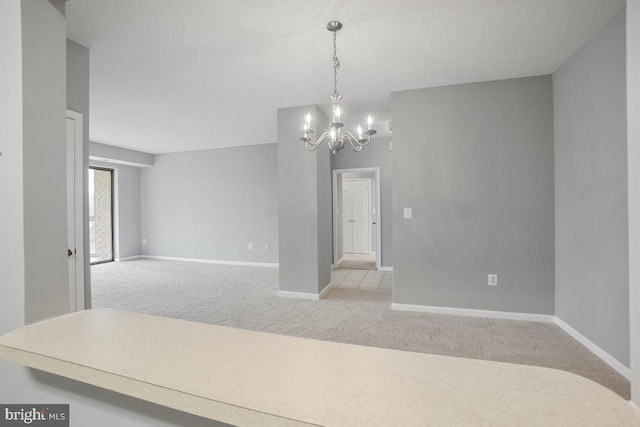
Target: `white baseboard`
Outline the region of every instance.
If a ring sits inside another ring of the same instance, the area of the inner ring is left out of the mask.
[[[234,261],[219,260],[199,259],[172,257],[149,255],[142,255],[138,258],[164,260],[186,262],[204,263],[213,264],[244,266],[263,267],[276,268],[280,267],[278,263],[264,263],[256,262]]]
[[[382,266],[377,270],[382,271],[389,271],[389,272],[393,271],[393,267],[388,267]]]
[[[627,379],[630,379],[631,375],[631,370],[605,351],[558,317],[555,315],[555,323],[566,332],[602,360]]]
[[[140,259],[144,256],[141,255],[134,255],[136,256],[132,256],[120,258],[115,259],[116,262],[120,262],[133,260]]]
[[[284,291],[278,291],[278,296],[282,297],[291,298],[303,299],[308,300],[320,300],[325,293],[332,287],[331,281],[324,289],[317,294],[311,293],[302,292]]]
[[[319,299],[321,299],[324,295],[326,293],[332,288],[333,284],[332,282],[329,282],[323,289],[319,294]]]
[[[416,305],[396,303],[391,303],[391,310],[443,314],[456,315],[474,317],[479,317],[499,319],[517,320],[541,322],[548,323],[553,323],[555,316],[549,315],[495,311],[471,309],[455,308],[434,306]]]
[[[278,296],[281,297],[301,299],[308,300],[319,300],[320,298],[319,294],[299,292],[285,291],[278,291]]]
[[[628,402],[636,411],[640,412],[640,407],[639,409],[637,405],[636,407],[636,405],[633,401],[629,400]]]

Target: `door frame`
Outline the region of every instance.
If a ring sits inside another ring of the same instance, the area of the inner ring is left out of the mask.
[[[338,212],[337,208],[338,204],[337,195],[338,195],[337,180],[338,174],[353,172],[374,172],[374,180],[376,187],[376,212],[375,216],[376,226],[376,269],[381,270],[381,254],[382,250],[381,235],[381,202],[380,167],[365,167],[363,168],[332,169],[332,188],[333,192],[332,197],[333,241],[333,265],[337,266],[339,259],[337,259],[338,253],[337,247],[338,241],[338,228],[342,223],[338,224]]]
[[[111,220],[111,247],[112,255],[111,259],[107,259],[94,262],[89,262],[91,266],[116,261],[116,248],[115,250],[116,242],[116,219],[115,215],[116,209],[115,189],[116,179],[116,169],[111,167],[101,166],[92,163],[89,165],[89,169],[101,171],[110,172],[111,176],[111,186],[110,190],[111,204],[110,210]]]
[[[74,120],[74,140],[75,144],[74,157],[74,220],[75,260],[75,275],[76,279],[74,285],[69,278],[69,292],[70,312],[83,310],[86,308],[85,299],[85,259],[86,255],[84,243],[84,184],[85,180],[84,157],[83,114],[70,110],[66,110],[66,119]],[[67,169],[71,166],[67,164]]]

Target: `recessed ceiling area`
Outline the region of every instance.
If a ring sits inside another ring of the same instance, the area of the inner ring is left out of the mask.
[[[67,2],[67,37],[90,49],[91,67],[90,140],[150,153],[165,153],[277,142],[277,108],[316,104],[327,110],[333,82],[332,55],[332,34],[324,28],[328,20],[341,20],[345,26],[338,34],[338,55],[341,61],[338,89],[343,97],[343,117],[346,127],[354,130],[371,112],[380,136],[388,135],[391,91],[546,74],[551,74],[625,6],[625,0],[387,0],[280,0],[276,1],[248,0],[71,0]]]

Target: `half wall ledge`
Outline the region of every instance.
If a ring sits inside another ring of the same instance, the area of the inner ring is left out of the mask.
[[[0,358],[9,361],[204,417],[240,426],[352,426],[356,425],[379,426],[399,425],[412,426],[471,425],[511,426],[586,426],[597,425],[640,426],[640,414],[627,402],[609,390],[587,379],[563,371],[529,366],[399,351],[263,333],[114,310],[94,309],[66,315],[25,327],[0,337]]]

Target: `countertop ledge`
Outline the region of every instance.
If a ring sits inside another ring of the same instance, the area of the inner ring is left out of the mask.
[[[640,426],[640,414],[627,402],[609,390],[589,380],[566,372],[543,368],[367,347],[263,333],[114,310],[93,309],[62,316],[10,332],[0,338],[0,358],[12,362],[72,379],[179,410],[238,426],[393,426],[440,426],[444,425],[475,426]]]

